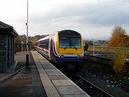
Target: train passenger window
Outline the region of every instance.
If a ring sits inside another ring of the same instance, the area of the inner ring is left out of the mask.
[[[40,42],[40,47],[43,48],[48,49],[48,42]]]

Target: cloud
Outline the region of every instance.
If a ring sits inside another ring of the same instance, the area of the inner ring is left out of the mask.
[[[91,24],[107,26],[116,25],[125,24],[129,24],[128,20],[127,22],[129,15],[128,11],[129,7],[129,4],[125,3],[120,0],[116,1],[116,0],[113,2],[102,2],[98,4],[99,3],[87,3],[81,4],[83,3],[76,5],[77,4],[69,5],[64,4],[63,7],[61,7],[55,6],[57,7],[52,9],[46,14],[45,14],[41,12],[34,17],[32,17],[32,22],[34,19],[34,22],[40,22],[45,21],[45,22],[49,21],[53,22],[54,19],[54,22],[58,22],[60,21],[64,22],[66,20],[72,20],[74,19],[74,21],[85,24]],[[78,19],[76,19],[74,18],[78,17]],[[69,22],[71,21],[67,21]]]
[[[59,30],[64,29],[71,29],[76,30],[82,33],[85,38],[91,39],[95,38],[97,39],[101,38],[102,39],[108,39],[110,36],[112,32],[112,28],[117,25],[120,25],[124,26],[127,30],[129,23],[129,15],[128,11],[129,7],[129,1],[127,0],[77,0],[33,0],[29,1],[29,31],[30,31],[29,35],[42,34],[49,33],[53,33]],[[13,2],[8,0],[4,0],[2,5],[1,3],[0,6],[5,9],[0,9],[1,13],[2,11],[1,20],[2,20],[14,26],[18,32],[18,33],[22,34],[24,32],[25,34],[25,29],[26,29],[25,25],[26,19],[26,2],[22,0],[14,0]],[[6,8],[5,5],[9,6],[9,8]]]

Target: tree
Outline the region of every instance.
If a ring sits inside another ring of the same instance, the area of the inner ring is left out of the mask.
[[[20,37],[16,37],[18,38],[15,38],[14,42],[15,40],[14,44],[15,42],[15,51],[14,49],[15,53],[21,51],[21,41]]]
[[[112,38],[119,34],[124,34],[125,36],[126,32],[125,29],[121,28],[123,27],[117,26],[113,29]]]
[[[114,57],[114,62],[113,60],[114,64],[113,67],[114,71],[118,74],[126,74],[127,72],[126,66],[127,67],[126,61],[127,55],[127,51],[126,47],[129,47],[129,37],[126,33],[125,29],[121,28],[123,27],[118,26],[114,28],[113,31],[111,39],[109,45],[111,47],[118,47],[120,48],[116,50],[116,54],[114,55],[117,57]]]
[[[86,40],[84,47],[84,50],[87,51],[88,49],[88,44]]]
[[[32,44],[34,46],[35,45],[37,40],[40,40],[36,37],[35,37]]]
[[[129,47],[129,36],[127,35],[126,34],[125,28],[124,30],[123,28],[118,26],[119,27],[115,27],[113,30],[112,37],[109,43],[109,46],[112,47]]]

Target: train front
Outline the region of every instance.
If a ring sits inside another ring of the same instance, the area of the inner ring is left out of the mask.
[[[64,31],[59,31],[57,34],[56,49],[58,53],[60,56],[58,59],[58,62],[82,62],[84,58],[84,54],[83,41],[81,34],[75,31],[71,30],[62,30]]]

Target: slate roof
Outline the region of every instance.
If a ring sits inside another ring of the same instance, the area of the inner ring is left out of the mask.
[[[4,34],[5,33],[12,34],[10,35],[18,36],[18,34],[13,28],[13,27],[7,24],[0,21],[0,33]]]

